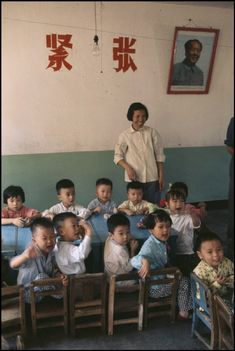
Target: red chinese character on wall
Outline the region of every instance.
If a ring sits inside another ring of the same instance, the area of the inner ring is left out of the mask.
[[[67,34],[65,35],[60,35],[53,34],[49,35],[46,35],[46,45],[48,48],[52,48],[51,52],[54,52],[54,54],[48,56],[50,62],[49,63],[47,67],[48,68],[52,67],[54,71],[59,71],[63,63],[68,70],[71,70],[72,66],[72,65],[67,62],[66,59],[68,55],[68,52],[64,49],[67,48],[72,48],[73,44],[71,43],[70,42],[72,35]]]
[[[113,50],[113,60],[118,60],[118,68],[114,69],[118,72],[122,69],[125,73],[130,67],[134,72],[137,68],[130,54],[135,53],[135,49],[131,48],[135,43],[137,39],[131,39],[127,37],[120,37],[118,38],[114,38],[113,41],[114,44],[118,44],[118,47],[114,47]]]

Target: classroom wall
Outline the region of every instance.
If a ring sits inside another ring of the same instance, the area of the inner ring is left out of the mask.
[[[100,152],[79,152],[29,155],[16,155],[3,157],[2,168],[3,178],[2,185],[3,188],[11,184],[20,184],[26,192],[26,203],[41,210],[48,208],[57,202],[55,186],[56,182],[63,178],[67,178],[72,179],[75,184],[77,202],[85,206],[95,197],[95,185],[96,179],[104,176],[113,180],[113,198],[118,204],[122,202],[126,199],[126,183],[124,182],[122,169],[113,163],[113,151],[102,151]],[[203,201],[212,201],[223,200],[227,198],[228,186],[227,182],[228,176],[228,164],[230,158],[224,147],[216,146],[212,147],[188,148],[168,148],[165,150],[166,154],[165,175],[166,173],[166,191],[170,183],[177,181],[183,181],[187,183],[189,188],[189,193],[188,200],[192,202]]]
[[[87,203],[93,196],[95,178],[102,176],[110,176],[116,185],[120,184],[120,191],[116,196],[118,200],[125,195],[122,169],[114,165],[112,159],[114,145],[120,132],[129,126],[126,116],[127,109],[133,101],[141,101],[148,107],[150,116],[147,124],[157,129],[162,136],[166,151],[166,181],[185,180],[191,187],[191,201],[208,200],[217,200],[227,198],[228,176],[227,172],[229,159],[223,144],[228,123],[233,113],[233,9],[166,4],[157,2],[96,2],[98,34],[101,42],[102,54],[96,57],[92,55],[93,38],[95,33],[94,2],[63,2],[2,2],[2,80],[3,84],[2,103],[2,119],[3,187],[12,184],[19,184],[26,188],[31,203],[41,209],[47,204],[55,202],[54,187],[57,180],[68,175],[78,184],[78,192],[82,202]],[[170,95],[166,93],[174,30],[175,26],[188,26],[190,17],[198,27],[211,27],[220,29],[220,33],[209,94],[201,95]],[[51,33],[64,34],[72,34],[73,49],[69,51],[68,60],[73,67],[70,71],[63,67],[60,71],[54,72],[48,65],[48,56],[52,53],[46,46],[46,35]],[[126,36],[136,39],[134,59],[137,71],[116,72],[117,63],[112,59],[113,37]],[[176,175],[182,179],[175,179]]]

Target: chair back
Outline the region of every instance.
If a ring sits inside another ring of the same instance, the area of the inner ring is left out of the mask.
[[[219,348],[220,350],[224,349],[233,350],[234,348],[234,317],[233,313],[220,296],[216,295],[214,296],[216,312],[218,324],[219,334]]]
[[[109,287],[108,310],[108,335],[113,335],[113,331],[114,325],[129,324],[133,324],[133,323],[138,325],[138,329],[140,332],[143,328],[144,288],[144,282],[140,278],[137,272],[131,272],[126,274],[112,275],[109,278]]]
[[[177,292],[180,278],[181,274],[180,270],[176,267],[171,267],[167,268],[150,270],[149,276],[145,279],[145,291],[144,314],[144,323],[146,328],[147,326],[148,320],[153,317],[157,316],[166,315],[166,314],[170,315],[172,323],[175,321]],[[153,298],[149,296],[149,290],[152,286],[156,286],[165,285],[166,283],[169,287],[170,294],[167,296],[157,298]],[[158,279],[152,279],[156,277]]]
[[[24,291],[23,286],[19,285],[15,285],[13,286],[1,287],[1,321],[2,333],[6,336],[11,336],[19,334],[24,337],[26,331],[25,314],[24,295]]]
[[[195,273],[191,273],[191,285],[193,301],[193,310],[194,308],[192,323],[192,334],[197,336],[204,344],[206,346],[210,349],[214,349],[217,345],[218,339],[218,330],[215,309],[213,294],[209,288]],[[207,327],[210,335],[209,341],[200,330],[200,323]]]
[[[94,327],[101,327],[102,331],[105,331],[106,321],[106,277],[105,273],[95,273],[91,274],[70,275],[69,294],[69,300],[70,322],[70,331],[72,335],[75,335],[77,329],[83,328]]]
[[[61,278],[47,278],[49,279],[44,279],[32,281],[30,285],[30,296],[31,314],[32,326],[33,334],[36,334],[38,329],[44,328],[53,327],[63,326],[65,334],[69,333],[68,332],[68,307],[67,288],[62,283]],[[37,297],[42,297],[42,299],[39,303]],[[58,298],[59,295],[62,298]]]

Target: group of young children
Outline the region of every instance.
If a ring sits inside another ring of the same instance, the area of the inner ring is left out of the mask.
[[[182,274],[178,291],[178,319],[189,319],[192,308],[192,299],[189,274],[193,271],[215,291],[223,296],[233,287],[234,271],[233,262],[224,257],[221,239],[216,234],[206,230],[198,236],[195,247],[194,236],[195,229],[199,229],[206,216],[205,204],[201,204],[197,207],[186,203],[188,192],[187,185],[181,182],[174,183],[169,190],[161,204],[164,208],[144,200],[142,183],[136,181],[127,183],[127,200],[118,206],[112,199],[112,181],[103,177],[96,181],[96,198],[90,202],[86,208],[75,203],[75,185],[70,179],[63,179],[57,182],[56,189],[59,203],[42,212],[24,206],[25,198],[23,189],[18,186],[10,186],[4,190],[3,196],[6,206],[2,211],[2,225],[11,224],[21,227],[30,225],[32,232],[32,242],[21,254],[12,258],[10,262],[11,268],[19,270],[17,283],[25,286],[25,301],[29,303],[29,285],[31,281],[51,277],[60,276],[64,285],[68,285],[68,275],[86,273],[85,260],[91,251],[92,227],[86,220],[92,215],[101,214],[107,221],[107,237],[104,250],[104,266],[107,274],[122,274],[137,269],[141,278],[145,278],[149,273],[151,269],[162,268],[171,265],[178,266]],[[138,215],[144,215],[138,226],[145,228],[149,231],[149,236],[140,249],[137,241],[131,236],[129,216]],[[170,287],[166,285],[153,285],[148,294],[155,299],[171,294]],[[174,231],[177,236],[175,259],[169,260],[167,241]],[[159,279],[155,275],[152,279]],[[76,240],[80,240],[79,246]]]

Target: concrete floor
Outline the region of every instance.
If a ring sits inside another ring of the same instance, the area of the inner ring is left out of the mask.
[[[191,338],[191,321],[177,321],[173,324],[170,323],[168,317],[160,317],[150,320],[147,328],[141,332],[138,332],[136,325],[119,326],[115,326],[114,335],[110,336],[104,334],[97,328],[92,328],[80,331],[75,338],[70,336],[64,336],[62,329],[52,329],[44,331],[40,331],[37,338],[31,338],[25,342],[28,350],[70,350],[138,350],[205,350],[204,345],[196,338]],[[225,239],[227,216],[227,210],[212,210],[208,212],[206,224],[210,229],[218,233],[222,240]]]

